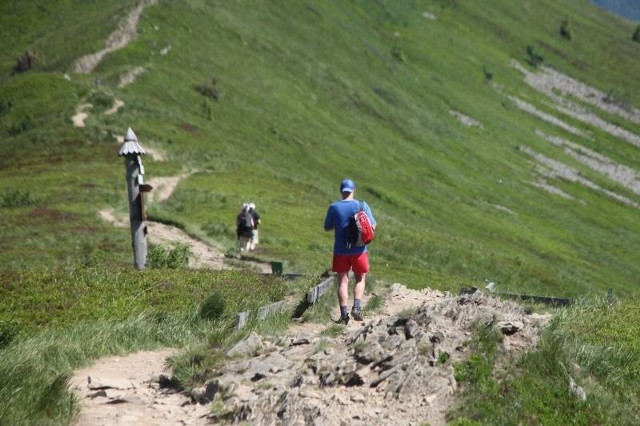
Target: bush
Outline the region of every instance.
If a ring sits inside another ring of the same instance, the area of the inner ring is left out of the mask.
[[[0,198],[0,208],[17,208],[36,204],[38,202],[36,198],[28,191],[17,190],[13,190],[3,194]]]
[[[32,129],[36,127],[36,123],[34,119],[29,112],[25,114],[15,122],[8,126],[7,132],[11,136],[15,136],[25,132]]]
[[[175,269],[186,268],[191,254],[190,248],[184,244],[178,244],[170,248],[166,248],[156,245],[150,245],[148,256],[148,266],[155,269]]]
[[[634,32],[632,36],[632,41],[636,42],[640,42],[640,23]]]
[[[402,63],[406,63],[406,57],[402,48],[403,47],[395,46],[392,50],[392,56],[398,61]]]
[[[488,82],[492,80],[493,78],[493,72],[485,67],[484,65],[483,67],[483,72],[485,79],[486,82]]]
[[[15,324],[10,322],[0,321],[0,349],[6,347],[18,336],[19,332],[19,327]]]
[[[562,22],[561,24],[560,31],[560,35],[567,40],[571,41],[572,39],[572,32],[570,28],[570,24],[569,19],[568,17],[565,17]]]
[[[529,45],[526,47],[526,51],[528,56],[528,60],[529,64],[535,67],[537,67],[541,65],[544,60],[544,56],[538,52],[537,51],[535,47],[536,46]]]
[[[217,87],[217,81],[214,79],[212,79],[211,83],[205,83],[194,86],[195,90],[204,96],[218,101],[219,97],[219,93]]]
[[[28,51],[16,59],[16,64],[13,68],[13,74],[26,72],[30,70],[35,66],[37,62],[35,53]]]
[[[14,104],[14,103],[13,99],[7,98],[0,98],[0,117],[1,117],[9,112],[12,108]]]
[[[109,109],[113,104],[113,96],[109,95],[109,94],[102,91],[96,91],[91,94],[87,100],[87,102],[91,104],[97,110],[101,111]]]

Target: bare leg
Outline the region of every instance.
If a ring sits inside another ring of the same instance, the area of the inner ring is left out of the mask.
[[[239,247],[239,251],[242,252],[248,252],[249,250],[249,245],[250,241],[248,237],[244,236],[240,236],[238,241]]]
[[[347,306],[348,302],[348,287],[349,277],[348,272],[343,272],[345,273],[339,272],[341,273],[337,273],[338,284],[337,293],[338,301],[340,306]]]
[[[354,299],[358,299],[363,300],[365,285],[366,274],[355,274],[354,296]]]

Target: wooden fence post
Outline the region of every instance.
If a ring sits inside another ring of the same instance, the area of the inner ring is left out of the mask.
[[[132,245],[134,257],[134,267],[139,270],[145,269],[147,261],[147,246],[146,239],[147,229],[144,223],[146,216],[143,200],[143,193],[151,190],[152,186],[144,184],[144,169],[141,156],[146,154],[132,129],[128,128],[122,145],[119,151],[119,156],[123,156],[125,160],[126,176],[127,181]]]

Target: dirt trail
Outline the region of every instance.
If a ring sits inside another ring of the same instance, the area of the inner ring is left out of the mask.
[[[145,7],[157,3],[157,0],[141,0],[136,8],[135,7],[125,19],[121,20],[116,30],[110,34],[105,43],[105,48],[95,53],[86,55],[77,60],[74,66],[74,72],[79,73],[90,73],[95,69],[105,55],[126,46],[132,40],[136,38],[137,34],[137,27],[138,21]]]
[[[150,243],[165,246],[172,246],[179,244],[189,246],[191,253],[188,267],[193,268],[207,268],[219,270],[224,269],[235,269],[232,265],[226,262],[226,257],[222,248],[207,244],[190,236],[179,228],[157,222],[145,220],[148,232],[146,237]],[[148,206],[168,200],[181,180],[187,177],[187,173],[178,176],[151,178],[146,182],[154,188],[149,195]],[[106,222],[118,227],[125,228],[129,226],[127,217],[117,217],[113,208],[107,208],[99,212],[99,216]],[[262,273],[271,273],[271,265],[267,263],[239,259],[239,262]]]
[[[105,48],[97,52],[86,55],[76,60],[74,67],[74,73],[87,74],[92,72],[98,65],[105,55],[124,47],[137,37],[137,27],[139,19],[145,7],[156,4],[158,0],[140,0],[137,6],[124,18],[118,23],[118,27],[109,36],[105,42]],[[75,127],[85,127],[85,122],[89,115],[87,110],[93,106],[90,104],[80,104],[71,119]],[[118,87],[124,87],[134,82],[137,77],[146,71],[143,67],[138,66],[121,76]],[[111,115],[117,112],[125,103],[120,99],[115,99],[114,104],[110,109],[104,112],[105,115]]]
[[[201,425],[244,421],[253,425],[280,424],[307,424],[330,425],[345,422],[355,425],[382,423],[407,425],[427,423],[435,426],[446,425],[446,413],[455,400],[456,385],[451,363],[428,362],[420,343],[411,343],[408,349],[400,348],[405,340],[391,332],[398,317],[412,310],[426,313],[429,323],[421,332],[414,322],[414,337],[424,336],[422,342],[439,342],[433,356],[446,352],[451,354],[451,361],[463,359],[467,354],[465,342],[470,339],[470,326],[476,321],[489,321],[504,333],[503,349],[512,358],[535,346],[540,328],[549,320],[547,315],[527,314],[515,303],[501,301],[479,293],[469,296],[457,296],[428,289],[417,291],[395,283],[383,296],[384,303],[381,309],[366,316],[363,322],[352,321],[335,337],[324,332],[332,325],[329,319],[324,323],[293,323],[286,335],[278,338],[251,336],[227,352],[228,361],[215,379],[188,395],[163,386],[160,374],[171,377],[171,372],[163,369],[166,359],[179,351],[172,349],[102,359],[93,366],[76,372],[70,383],[83,405],[75,425]],[[374,364],[362,365],[361,359],[388,346],[389,341],[394,342],[391,357],[399,360],[418,357],[416,366],[407,369],[401,377],[406,378],[414,369],[422,369],[402,386],[395,388],[393,368],[379,374]],[[355,372],[360,381],[350,384],[339,377]],[[259,342],[241,352],[231,352],[256,338]],[[366,345],[382,344],[367,354]],[[223,395],[206,399],[207,392]],[[380,335],[387,335],[388,341],[381,341]],[[214,411],[211,400],[218,402]],[[328,368],[331,374],[320,374]],[[316,376],[311,369],[319,369]]]

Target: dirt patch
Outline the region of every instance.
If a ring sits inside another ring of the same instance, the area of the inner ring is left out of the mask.
[[[72,117],[72,121],[75,127],[85,127],[85,122],[89,114],[87,113],[87,109],[92,108],[92,104],[82,104],[80,105],[79,105],[74,116]]]
[[[545,94],[556,102],[557,104],[567,106],[568,109],[575,111],[582,111],[585,109],[569,101],[568,97],[572,96],[587,104],[592,105],[603,111],[617,115],[627,120],[640,124],[640,110],[634,108],[629,106],[622,105],[614,100],[611,95],[589,86],[549,67],[543,66],[539,68],[536,72],[531,72],[524,67],[518,62],[513,60],[510,65],[522,73],[527,84]]]
[[[126,86],[134,82],[137,77],[142,74],[146,71],[143,67],[139,66],[138,66],[121,76],[118,85],[121,88]]]
[[[145,351],[123,356],[115,356],[99,360],[90,367],[76,371],[70,382],[70,387],[81,400],[82,409],[75,421],[75,425],[143,425],[206,424],[192,421],[207,415],[207,408],[200,405],[184,404],[185,398],[174,390],[160,387],[160,374],[171,374],[166,368],[166,359],[179,351],[172,349],[165,349],[158,351]],[[183,423],[176,419],[194,419]]]
[[[180,181],[189,176],[186,173],[178,176],[166,177],[156,177],[150,179],[146,182],[154,188],[149,195],[151,202],[161,202],[167,200],[171,195],[174,191]]]
[[[123,106],[124,106],[124,102],[120,99],[115,99],[112,107],[104,112],[105,115],[111,115],[115,113]]]
[[[450,110],[449,113],[453,116],[461,123],[466,126],[471,127],[478,127],[483,128],[482,124],[476,120],[458,111]]]
[[[166,159],[165,153],[157,149],[146,147],[145,146],[145,150],[147,153],[153,160],[158,161],[165,161]],[[125,138],[122,138],[121,142],[123,142]]]

